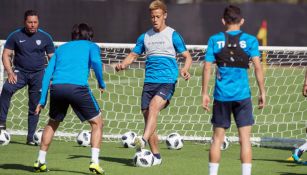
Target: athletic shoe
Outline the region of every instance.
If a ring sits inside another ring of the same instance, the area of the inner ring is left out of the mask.
[[[35,161],[34,166],[33,167],[35,172],[47,172],[50,170],[48,169],[47,168],[47,167],[45,163],[40,163],[39,161]]]
[[[146,141],[144,139],[140,137],[136,137],[134,142],[136,150],[139,151],[141,151],[141,149],[145,148],[146,144]]]
[[[89,170],[94,173],[97,174],[103,174],[101,175],[105,174],[105,171],[102,169],[103,168],[98,165],[100,164],[96,164],[92,162],[90,162]]]
[[[292,158],[293,158],[295,162],[300,162],[303,160],[301,159],[300,158],[303,153],[303,151],[298,148],[297,148],[293,151]]]
[[[38,144],[32,141],[27,141],[26,144],[32,146],[38,146]]]
[[[152,166],[159,165],[163,164],[162,163],[162,158],[158,159],[159,158],[154,157],[154,160]]]

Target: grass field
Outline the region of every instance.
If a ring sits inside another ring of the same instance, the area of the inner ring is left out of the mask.
[[[182,150],[167,150],[165,143],[160,143],[161,152],[163,159],[162,165],[157,167],[145,168],[133,167],[131,158],[134,154],[134,149],[123,148],[119,143],[111,142],[103,143],[100,160],[103,167],[108,175],[118,175],[122,174],[129,175],[201,175],[208,173],[208,153],[209,145],[192,142],[185,142],[184,146]],[[90,174],[88,167],[90,159],[90,147],[79,147],[76,142],[67,142],[54,140],[47,155],[48,168],[52,171],[44,174],[57,175]],[[300,165],[284,160],[292,154],[289,150],[282,150],[265,148],[253,147],[253,162],[252,175],[306,175],[306,171],[307,166]],[[32,166],[38,155],[38,147],[29,146],[24,144],[26,137],[18,136],[13,136],[11,143],[7,146],[0,146],[0,175],[33,174]],[[233,143],[227,150],[222,152],[222,159],[220,165],[219,174],[230,174],[234,175],[241,174],[241,166],[239,158],[239,146]],[[307,159],[306,154],[302,157]]]

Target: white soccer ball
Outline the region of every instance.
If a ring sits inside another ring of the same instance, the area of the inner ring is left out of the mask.
[[[166,139],[166,144],[168,149],[173,149],[178,150],[182,148],[183,146],[184,141],[182,137],[177,133],[172,133],[168,135]]]
[[[0,145],[8,145],[10,141],[10,134],[5,130],[0,130]]]
[[[224,137],[224,141],[222,145],[221,146],[221,150],[225,150],[228,149],[228,148],[230,144],[229,138],[226,136]]]
[[[77,143],[82,146],[91,146],[91,133],[90,131],[86,131],[84,130],[80,132],[77,137]]]
[[[42,135],[44,130],[43,129],[39,129],[34,133],[33,137],[33,141],[38,145],[42,144],[41,143]]]
[[[135,146],[134,142],[136,137],[137,137],[137,134],[135,132],[129,131],[125,133],[124,133],[121,138],[122,145],[126,148],[134,148]]]
[[[151,167],[154,161],[154,156],[151,151],[150,151],[146,149],[142,149],[141,151],[136,152],[133,158],[133,162],[135,166],[140,167]]]
[[[228,148],[230,144],[229,138],[226,136],[224,138],[224,142],[222,144],[220,148],[221,150],[225,150],[228,149]],[[211,139],[211,144],[213,141],[213,139]]]

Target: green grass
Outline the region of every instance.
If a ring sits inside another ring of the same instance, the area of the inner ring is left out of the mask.
[[[208,173],[208,153],[209,145],[191,142],[185,142],[184,146],[182,150],[167,150],[165,143],[160,143],[161,152],[163,159],[162,165],[157,167],[145,168],[134,167],[130,161],[135,152],[134,149],[123,148],[119,143],[111,142],[107,142],[102,145],[101,155],[100,160],[103,167],[108,175],[118,175],[122,174],[129,175],[139,175],[143,174],[150,175],[202,175]],[[67,142],[55,140],[52,144],[47,155],[48,168],[52,171],[44,174],[54,175],[89,174],[88,167],[90,159],[90,147],[79,147],[75,142]],[[306,166],[285,161],[292,153],[288,150],[284,150],[264,148],[253,147],[253,162],[252,175],[301,175],[306,174]],[[33,164],[37,157],[38,153],[38,147],[29,146],[24,144],[25,137],[21,136],[13,136],[11,143],[7,146],[0,146],[0,175],[33,174],[32,168]],[[239,146],[236,144],[231,144],[228,150],[222,152],[222,159],[220,165],[219,174],[241,174],[241,164],[239,158]]]

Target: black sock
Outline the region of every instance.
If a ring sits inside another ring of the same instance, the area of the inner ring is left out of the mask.
[[[157,159],[161,159],[161,157],[160,153],[156,153],[158,154],[153,154]]]

